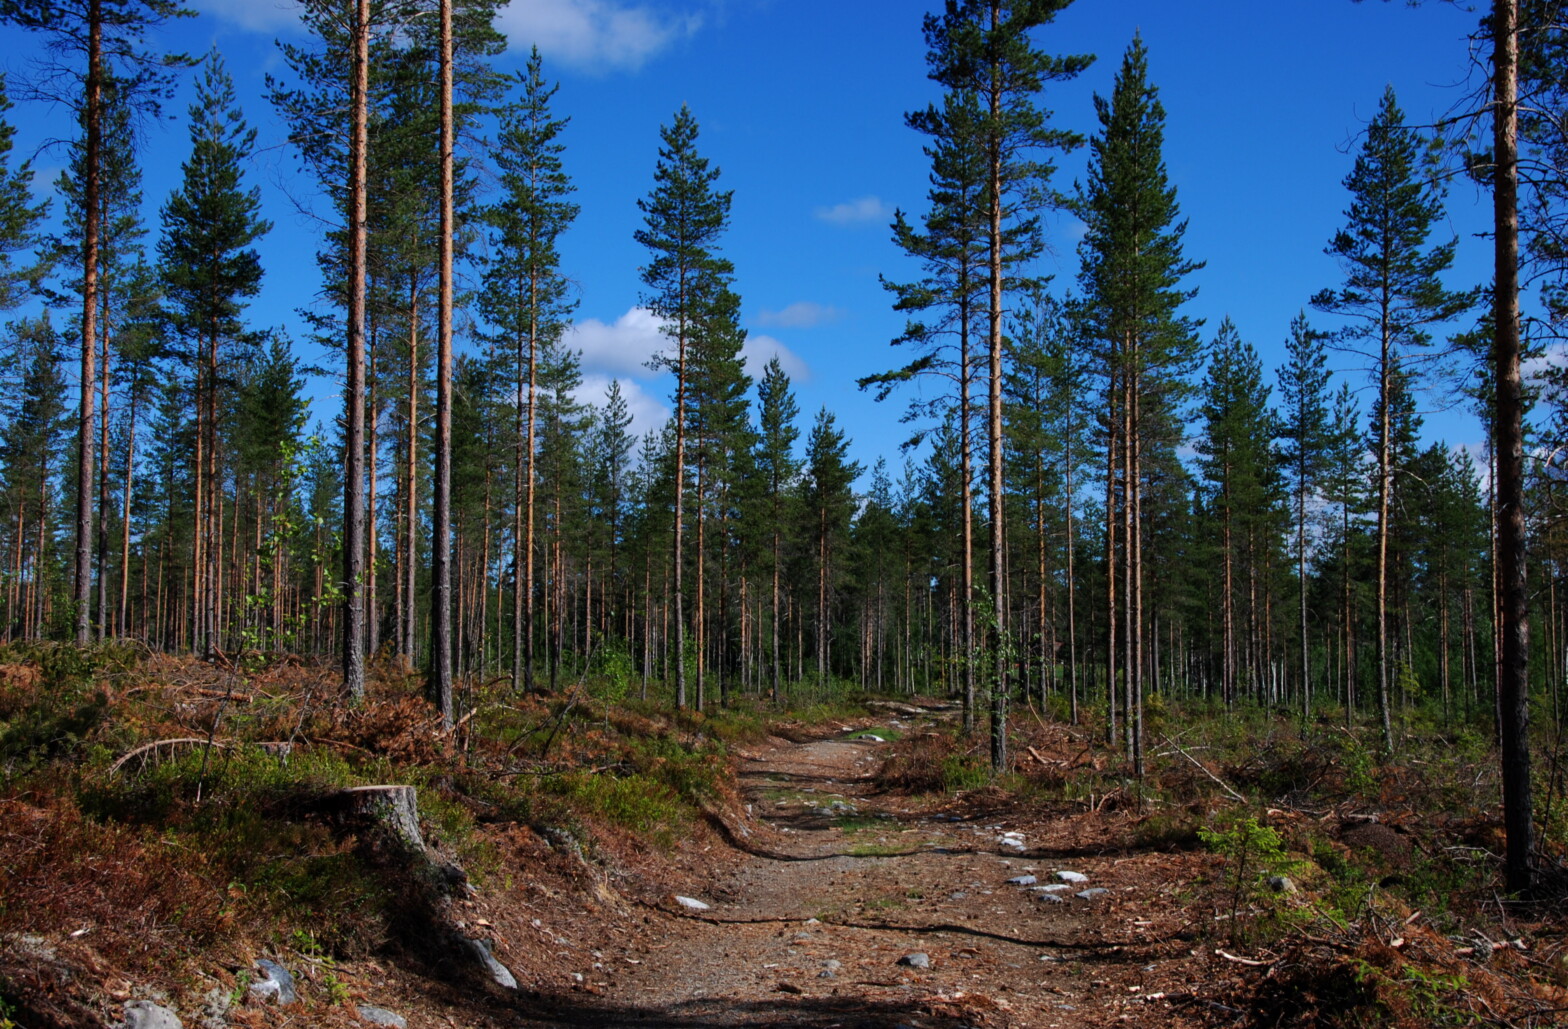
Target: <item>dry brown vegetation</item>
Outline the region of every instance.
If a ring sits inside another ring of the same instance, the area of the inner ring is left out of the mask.
[[[455,732],[443,733],[409,676],[378,668],[363,706],[338,704],[332,671],[288,661],[234,668],[110,647],[91,652],[49,647],[0,654],[0,1026],[112,1025],[127,998],[154,995],[196,1012],[215,995],[241,996],[255,958],[276,955],[300,975],[312,1025],[355,1024],[354,1000],[479,1026],[514,1019],[517,1007],[442,944],[456,928],[491,939],[537,1009],[603,991],[561,970],[590,967],[608,941],[644,938],[682,884],[715,882],[753,856],[790,841],[749,835],[734,768],[739,755],[771,736],[776,747],[885,723],[863,710],[821,709],[780,720],[744,711],[673,715],[645,705],[605,702],[581,684],[556,697],[514,697],[497,688],[469,687]],[[1397,761],[1381,762],[1359,736],[1327,721],[1308,728],[1255,714],[1184,719],[1184,733],[1155,737],[1147,781],[1130,781],[1119,757],[1085,728],[1025,717],[1015,724],[1016,771],[998,779],[986,771],[984,743],[925,718],[894,737],[867,783],[904,831],[939,812],[963,825],[992,821],[1027,831],[1033,857],[1102,860],[1102,881],[1132,897],[1106,906],[1107,919],[1142,926],[1125,945],[1170,963],[1170,980],[1136,979],[1146,1003],[1123,1012],[1133,1024],[1299,1026],[1554,1025],[1568,1017],[1568,917],[1560,897],[1519,905],[1499,896],[1500,827],[1491,746],[1468,731],[1412,727]],[[465,872],[470,888],[423,873],[374,827],[347,821],[324,800],[346,786],[386,782],[416,785],[426,842]],[[927,1006],[935,1024],[1024,1025],[981,992]],[[844,901],[859,919],[904,902],[892,894]],[[1095,970],[1108,984],[1131,983],[1138,968],[1122,960]],[[238,1005],[227,1014],[233,1024],[271,1024],[271,1011]],[[1543,865],[1560,868],[1563,838],[1547,832]],[[1300,890],[1276,894],[1261,884],[1267,873],[1288,875]]]

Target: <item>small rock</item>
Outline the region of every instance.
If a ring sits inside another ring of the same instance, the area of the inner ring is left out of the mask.
[[[1062,883],[1052,884],[1033,887],[1033,892],[1042,893],[1054,893],[1066,891],[1071,888],[1068,884]]]
[[[1281,875],[1270,876],[1267,882],[1270,889],[1276,893],[1293,894],[1298,892],[1298,887],[1289,877]]]
[[[931,960],[928,954],[920,951],[906,954],[897,960],[897,965],[923,970],[931,968]]]
[[[1109,892],[1106,888],[1091,888],[1075,893],[1074,896],[1081,899],[1089,900]]]
[[[823,969],[829,972],[836,972],[841,969],[842,965],[838,960],[833,959],[829,959],[823,962]]]
[[[1041,893],[1037,895],[1037,899],[1042,902],[1058,904],[1065,903],[1064,899],[1060,894],[1054,893]]]
[[[835,971],[828,969],[824,969],[817,974],[817,978],[829,979],[837,977]]]
[[[861,738],[869,741],[880,742],[886,742],[884,738],[877,735],[868,733],[862,736]]]
[[[356,1011],[361,1019],[372,1024],[386,1026],[391,1026],[395,1029],[406,1029],[407,1021],[404,1016],[383,1008],[371,1005],[356,1005]]]
[[[710,909],[710,905],[700,900],[686,896],[676,895],[674,899],[678,905],[689,910],[700,911],[705,911]]]
[[[125,1004],[125,1014],[121,1029],[183,1029],[183,1024],[174,1011],[148,1000],[133,1000]]]
[[[517,989],[517,982],[511,972],[500,962],[493,955],[489,941],[463,937],[463,943],[496,984],[506,989]]]
[[[948,895],[949,899],[956,901],[965,899],[968,895],[968,893],[964,891],[956,891]]]
[[[801,932],[794,935],[793,941],[798,943],[811,941],[812,937],[810,933],[806,932]]]
[[[1010,878],[1006,881],[1010,884],[1024,886],[1029,886],[1033,885],[1038,881],[1035,875],[1021,875]]]
[[[259,974],[258,979],[249,985],[249,994],[261,1003],[274,1003],[284,1007],[298,1002],[298,996],[292,975],[282,965],[267,959],[258,959],[255,964]]]
[[[1069,883],[1080,883],[1088,881],[1088,876],[1075,871],[1065,870],[1059,870],[1056,874],[1061,881]]]

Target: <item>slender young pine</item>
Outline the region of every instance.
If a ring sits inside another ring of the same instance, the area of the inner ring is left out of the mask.
[[[487,270],[479,302],[484,315],[501,329],[499,343],[511,345],[516,399],[514,460],[515,480],[513,539],[513,689],[533,690],[535,629],[535,515],[538,361],[545,342],[557,336],[576,304],[568,298],[568,284],[560,270],[558,240],[578,214],[579,207],[567,199],[575,190],[563,166],[564,145],[557,139],[569,121],[552,117],[550,106],[559,86],[546,84],[537,47],[518,78],[522,96],[503,111],[500,145],[495,158],[500,171],[501,199],[486,215],[495,234],[496,256]]]
[[[649,250],[650,261],[642,270],[646,304],[663,322],[662,330],[672,348],[655,359],[655,365],[672,370],[676,376],[674,426],[674,526],[671,559],[672,565],[677,707],[687,706],[685,608],[684,603],[686,446],[687,442],[689,349],[701,327],[702,314],[711,296],[726,288],[733,273],[732,263],[718,255],[718,242],[728,223],[732,193],[715,188],[720,171],[696,151],[698,124],[684,104],[669,126],[663,127],[652,193],[637,202],[645,223],[634,235],[634,239]]]
[[[1433,245],[1428,240],[1442,213],[1442,191],[1427,172],[1432,164],[1426,145],[1406,124],[1391,87],[1385,91],[1353,167],[1343,182],[1352,196],[1345,227],[1337,232],[1325,251],[1339,262],[1346,278],[1342,287],[1321,291],[1311,301],[1315,308],[1349,320],[1334,336],[1337,344],[1369,358],[1377,391],[1379,417],[1374,425],[1372,445],[1377,459],[1377,702],[1384,752],[1392,753],[1394,740],[1390,710],[1389,557],[1390,526],[1399,482],[1393,456],[1391,396],[1397,367],[1411,368],[1402,356],[1431,342],[1426,326],[1455,317],[1472,303],[1472,295],[1445,290],[1439,276],[1453,264],[1457,239]]]

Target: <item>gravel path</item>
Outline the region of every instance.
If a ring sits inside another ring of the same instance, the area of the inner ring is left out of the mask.
[[[861,1027],[925,1029],[1183,1024],[1178,1001],[1199,957],[1170,894],[1177,888],[1160,876],[1160,855],[1049,857],[1066,852],[1057,825],[917,811],[906,798],[877,794],[872,781],[888,746],[876,740],[847,736],[807,743],[774,740],[741,763],[741,787],[753,818],[737,840],[751,855],[732,871],[683,893],[706,909],[671,900],[667,912],[650,913],[637,933],[603,955],[603,990],[576,1008],[523,1024],[617,1027]]]

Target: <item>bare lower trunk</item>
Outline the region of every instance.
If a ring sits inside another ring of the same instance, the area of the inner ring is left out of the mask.
[[[364,651],[364,610],[362,588],[365,525],[364,486],[365,307],[368,119],[369,0],[356,0],[353,27],[354,74],[349,195],[349,301],[348,305],[344,517],[344,581],[343,662],[345,691],[356,701],[363,697],[365,684]]]
[[[432,539],[432,598],[430,666],[427,691],[433,704],[439,709],[443,729],[452,726],[452,650],[451,515],[453,234],[454,230],[453,189],[452,33],[450,0],[440,0],[440,171],[441,181],[439,251],[436,466]]]

